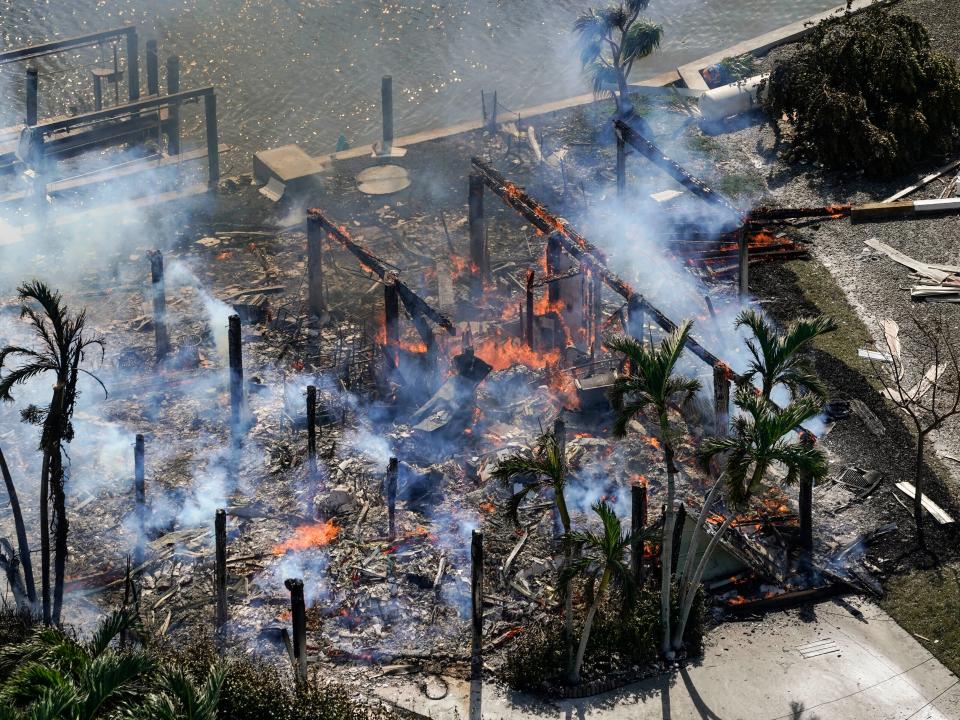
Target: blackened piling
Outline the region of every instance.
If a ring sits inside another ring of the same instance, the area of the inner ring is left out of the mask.
[[[315,474],[316,468],[317,441],[316,434],[316,420],[317,392],[315,386],[311,385],[307,387],[306,402],[307,431],[308,437],[307,453],[310,466],[310,472]]]
[[[382,111],[383,151],[388,152],[393,145],[394,137],[393,89],[391,76],[384,76],[382,79],[381,89]]]
[[[145,442],[143,434],[137,434],[135,438],[134,454],[135,458],[134,493],[135,515],[137,523],[138,538],[133,555],[133,566],[138,567],[143,563],[144,557],[145,531]]]
[[[326,307],[324,296],[323,251],[322,245],[324,233],[321,216],[317,212],[310,211],[307,218],[307,240],[308,262],[307,266],[308,282],[308,303],[310,312],[315,316],[320,317],[324,314]]]
[[[219,633],[226,624],[228,615],[227,594],[226,553],[226,514],[224,509],[217,509],[215,516],[215,581],[216,603],[216,628]]]
[[[156,40],[149,40],[146,44],[146,59],[147,91],[148,95],[154,96],[159,95],[159,67],[158,44]]]
[[[153,310],[153,320],[155,333],[156,363],[161,364],[169,357],[170,348],[169,337],[166,325],[166,307],[164,269],[164,262],[162,253],[157,250],[148,253],[151,267],[151,279]]]
[[[179,155],[181,151],[180,112],[179,103],[173,103],[168,110],[168,119],[166,124],[167,132],[168,155]],[[172,95],[180,93],[180,60],[178,56],[173,55],[167,58],[166,66],[167,94]]]
[[[39,70],[35,67],[28,67],[26,71],[26,98],[25,121],[27,126],[33,126],[37,124],[38,118]]]
[[[293,649],[295,668],[295,675],[299,686],[305,686],[307,678],[306,627],[304,588],[303,579],[288,579],[283,583],[290,593],[291,610],[293,631]]]
[[[229,359],[231,414],[231,430],[235,440],[239,440],[243,430],[243,369],[240,317],[235,314],[229,317],[228,343]]]
[[[395,520],[396,508],[398,474],[399,467],[397,457],[390,457],[385,480],[385,489],[387,502],[388,518],[388,537],[391,541],[395,539],[396,535],[396,522]]]
[[[483,533],[475,529],[472,533],[471,552],[471,592],[472,630],[471,679],[480,679],[482,672],[482,647],[483,613]]]

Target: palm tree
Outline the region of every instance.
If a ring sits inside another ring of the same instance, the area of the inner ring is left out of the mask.
[[[635,62],[649,56],[659,47],[662,36],[662,27],[640,14],[649,6],[649,0],[625,0],[599,10],[591,9],[580,15],[575,22],[574,29],[581,41],[581,63],[590,77],[596,96],[606,94],[608,86],[616,84],[619,93],[613,93],[620,117],[626,117],[634,112],[629,100],[628,78]]]
[[[59,293],[38,280],[22,284],[17,291],[22,304],[21,317],[28,319],[40,344],[40,350],[11,345],[0,349],[0,372],[8,360],[16,359],[22,362],[0,378],[0,400],[13,401],[11,391],[15,386],[48,372],[55,375],[52,399],[46,411],[32,406],[23,411],[24,419],[42,426],[40,449],[43,454],[40,491],[41,558],[41,575],[43,618],[45,624],[58,623],[61,611],[67,546],[68,524],[65,509],[63,443],[69,443],[74,435],[71,420],[78,393],[77,384],[79,373],[89,375],[103,387],[102,382],[81,365],[92,346],[100,349],[102,359],[103,345],[100,337],[86,337],[86,315],[84,310],[72,316]],[[52,494],[55,553],[55,584],[52,613],[50,593],[50,528],[49,505]],[[39,305],[38,311],[32,303]]]
[[[587,593],[590,603],[585,619],[569,681],[573,684],[579,684],[584,656],[597,610],[611,584],[618,583],[628,594],[632,589],[632,576],[628,565],[625,560],[626,551],[634,540],[632,534],[623,532],[621,522],[611,507],[603,501],[598,501],[592,508],[601,520],[602,531],[599,535],[589,531],[570,533],[570,543],[579,550],[577,557],[563,572],[564,579],[569,582],[575,577],[582,575],[587,577]]]
[[[184,718],[191,720],[216,720],[220,694],[226,675],[226,668],[223,664],[211,667],[206,679],[202,685],[196,684],[182,668],[165,669],[160,678],[160,691],[148,695],[144,704],[133,711],[128,710],[126,717],[132,720],[180,720]]]
[[[133,624],[133,616],[123,611],[116,611],[105,618],[88,642],[78,642],[60,630],[44,627],[23,643],[5,648],[0,654],[0,674],[5,680],[0,690],[0,704],[6,712],[0,718],[41,718],[77,720],[94,720],[128,708],[140,697],[150,672],[154,669],[154,661],[144,652],[122,652],[112,649],[111,642]]]
[[[735,404],[743,413],[732,420],[733,434],[728,437],[707,438],[701,444],[698,454],[705,466],[716,456],[724,454],[728,457],[725,470],[704,503],[688,552],[680,585],[681,611],[679,622],[675,629],[672,643],[675,650],[681,647],[685,626],[704,572],[717,544],[734,520],[736,508],[742,508],[761,488],[767,471],[775,463],[787,468],[784,484],[794,484],[803,474],[819,480],[827,475],[827,463],[825,455],[799,438],[788,436],[803,423],[821,411],[823,400],[813,394],[794,401],[782,409],[750,388],[741,388],[736,395]],[[727,517],[713,535],[694,573],[688,574],[698,550],[698,538],[710,513],[716,489],[722,481],[726,488]]]
[[[736,319],[736,327],[746,326],[752,331],[754,338],[745,340],[752,359],[744,376],[751,381],[756,377],[760,378],[762,395],[768,400],[777,384],[787,387],[793,398],[805,391],[822,397],[826,397],[826,388],[814,371],[809,359],[798,353],[819,336],[836,330],[838,326],[830,317],[800,318],[790,323],[782,333],[778,333],[772,325],[763,315],[752,309],[746,309]]]
[[[568,472],[568,468],[563,441],[553,430],[541,434],[532,448],[512,454],[500,460],[492,476],[507,485],[521,484],[520,489],[512,495],[508,503],[508,514],[515,524],[519,524],[518,510],[522,502],[530,493],[545,490],[551,491],[563,531],[564,539],[563,545],[564,559],[561,571],[569,565],[572,559],[572,547],[566,539],[572,531],[571,519],[564,495]],[[573,664],[573,601],[568,582],[561,582],[564,605],[565,634],[568,650],[568,665]]]
[[[674,432],[671,427],[668,412],[668,405],[686,403],[701,387],[699,380],[680,377],[673,374],[692,327],[692,321],[687,320],[661,342],[660,348],[648,347],[631,337],[621,336],[610,339],[607,344],[612,351],[622,353],[629,364],[629,373],[615,381],[610,394],[611,400],[619,413],[614,425],[614,435],[623,438],[633,417],[651,407],[656,413],[667,478],[668,493],[661,551],[661,620],[663,628],[662,652],[672,657],[670,627],[671,566],[675,517],[675,478],[677,471],[675,464]]]
[[[0,448],[0,469],[7,492],[14,521],[18,544],[18,553],[20,564],[23,570],[23,579],[26,590],[31,612],[35,612],[36,600],[36,591],[26,529],[18,496],[10,471],[3,454]]]

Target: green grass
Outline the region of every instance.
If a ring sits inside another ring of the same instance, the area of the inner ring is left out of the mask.
[[[921,644],[954,673],[960,673],[960,573],[960,565],[954,563],[927,570],[916,570],[904,575],[892,578],[887,582],[887,594],[880,606],[906,630],[915,636]]]
[[[693,151],[712,157],[716,156],[720,153],[721,147],[719,143],[715,138],[697,130],[687,137],[686,143],[688,148]]]
[[[732,199],[745,198],[755,198],[767,192],[766,182],[759,173],[725,173],[717,182],[716,189],[724,195]]]

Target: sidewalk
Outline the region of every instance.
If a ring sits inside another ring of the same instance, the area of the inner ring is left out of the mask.
[[[491,685],[483,685],[482,719],[525,718],[576,720],[903,720],[960,720],[960,681],[876,605],[856,598],[822,603],[814,608],[812,618],[804,620],[797,611],[769,614],[761,620],[724,624],[709,635],[702,663],[592,698],[548,703],[514,695]],[[377,692],[384,699],[427,717],[439,719],[476,718],[477,712],[470,713],[470,683],[448,679],[449,693],[442,700],[430,701],[415,683],[393,678]]]

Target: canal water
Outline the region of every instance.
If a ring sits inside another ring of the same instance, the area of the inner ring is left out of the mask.
[[[570,26],[581,11],[601,3],[572,0],[385,0],[0,0],[0,47],[11,47],[133,23],[140,27],[142,40],[157,38],[162,58],[174,52],[182,57],[182,89],[211,84],[219,89],[221,139],[250,151],[295,141],[312,153],[331,152],[341,134],[352,144],[374,141],[379,132],[379,92],[381,75],[394,77],[397,135],[480,117],[480,90],[497,91],[502,105],[519,108],[583,93],[589,89],[581,74]],[[834,6],[838,0],[652,0],[647,14],[665,27],[663,48],[635,68],[635,79],[661,72],[753,36]],[[50,58],[41,64],[41,117],[89,107],[91,100],[89,68],[113,64],[113,49],[107,46]],[[22,117],[23,65],[0,67],[0,126],[12,125]]]

